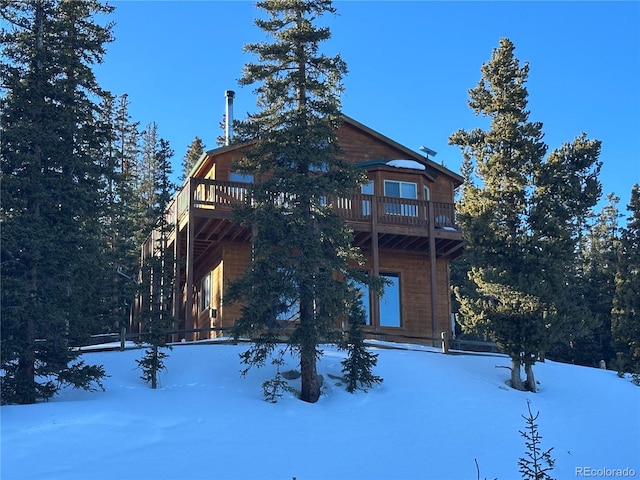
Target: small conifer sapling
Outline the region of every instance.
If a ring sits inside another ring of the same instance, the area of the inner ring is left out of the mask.
[[[530,404],[527,400],[528,416],[523,416],[526,422],[526,427],[524,431],[519,432],[525,440],[526,450],[525,457],[521,457],[518,462],[523,480],[553,480],[549,473],[553,468],[555,462],[551,455],[552,448],[542,451],[540,441],[542,438],[538,432],[538,426],[536,422],[539,412],[534,415],[531,410]]]
[[[373,386],[375,384],[382,383],[383,379],[372,372],[373,367],[377,366],[377,354],[374,354],[367,350],[364,342],[365,336],[362,327],[365,323],[365,311],[362,303],[361,292],[357,292],[358,297],[351,305],[349,311],[349,329],[346,337],[343,342],[343,348],[348,351],[348,356],[342,362],[344,377],[347,391],[352,393],[359,388],[365,388]]]

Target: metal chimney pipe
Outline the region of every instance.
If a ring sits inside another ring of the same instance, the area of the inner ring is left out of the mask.
[[[230,142],[231,137],[233,134],[233,100],[235,96],[235,92],[231,90],[226,90],[225,93],[226,104],[225,117],[225,145],[228,146]]]

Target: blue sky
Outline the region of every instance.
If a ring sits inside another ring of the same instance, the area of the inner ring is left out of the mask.
[[[514,41],[516,57],[531,64],[528,84],[530,120],[542,122],[546,141],[551,151],[584,132],[601,141],[603,196],[612,191],[622,199],[618,207],[625,212],[633,183],[640,183],[640,2],[519,2],[335,1],[338,15],[323,20],[332,30],[332,39],[324,44],[323,52],[329,55],[340,53],[350,69],[344,80],[343,112],[356,120],[416,151],[422,144],[438,152],[434,160],[458,173],[461,160],[459,148],[448,145],[448,138],[455,130],[486,126],[486,122],[473,114],[467,103],[469,89],[475,87],[480,77],[480,66],[487,61],[503,36]],[[110,44],[103,64],[95,69],[100,84],[114,94],[128,93],[132,117],[143,125],[156,121],[161,136],[169,141],[175,151],[174,170],[178,176],[187,147],[196,135],[202,138],[208,148],[214,148],[224,110],[224,90],[236,90],[234,110],[236,119],[256,110],[253,88],[236,85],[245,63],[256,59],[243,52],[243,44],[265,38],[252,21],[260,14],[250,1],[112,1],[115,42]]]

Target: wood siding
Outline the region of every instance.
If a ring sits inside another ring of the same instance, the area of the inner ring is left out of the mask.
[[[373,323],[368,329],[372,337],[390,340],[427,342],[450,330],[449,261],[459,254],[463,244],[461,232],[455,229],[454,191],[462,178],[353,120],[347,119],[337,133],[345,161],[363,165],[374,184],[373,196],[356,192],[349,198],[328,200],[354,231],[354,244],[360,247],[367,261],[366,267],[371,272],[398,274],[400,282],[401,327],[380,327],[377,307],[372,304]],[[241,312],[241,305],[226,305],[224,299],[229,283],[244,274],[250,259],[250,231],[233,224],[231,220],[232,206],[243,201],[247,191],[243,184],[230,181],[233,163],[241,158],[244,146],[224,147],[208,152],[196,167],[194,177],[186,181],[167,212],[167,220],[178,223],[168,245],[178,256],[175,314],[179,321],[179,328],[231,328]],[[417,199],[384,197],[384,180],[415,183],[417,188]],[[200,283],[204,275],[211,275],[211,291],[210,308],[201,312]],[[424,166],[416,169],[398,168],[385,164],[390,160],[412,160]],[[216,331],[183,335],[187,340],[217,336]],[[143,255],[149,255],[149,244],[143,247]],[[429,189],[429,198],[425,198],[424,187]]]

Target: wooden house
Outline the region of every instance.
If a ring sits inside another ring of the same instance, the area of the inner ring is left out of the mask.
[[[336,200],[333,205],[353,230],[353,243],[360,248],[367,261],[366,268],[370,274],[384,276],[390,283],[381,299],[364,291],[368,335],[382,340],[439,343],[441,332],[451,332],[451,318],[449,262],[461,253],[464,242],[455,222],[454,191],[462,182],[461,176],[346,116],[337,133],[345,159],[364,169],[370,181],[349,198]],[[201,157],[172,203],[167,214],[171,223],[176,225],[166,244],[178,260],[172,309],[180,330],[200,330],[181,334],[179,339],[191,340],[215,337],[233,325],[239,314],[239,307],[224,305],[225,289],[229,282],[242,275],[249,263],[251,232],[231,222],[233,206],[245,200],[249,178],[233,171],[233,162],[242,156],[244,147],[231,145],[208,151]],[[151,253],[155,235],[151,235],[143,247],[143,256]]]

